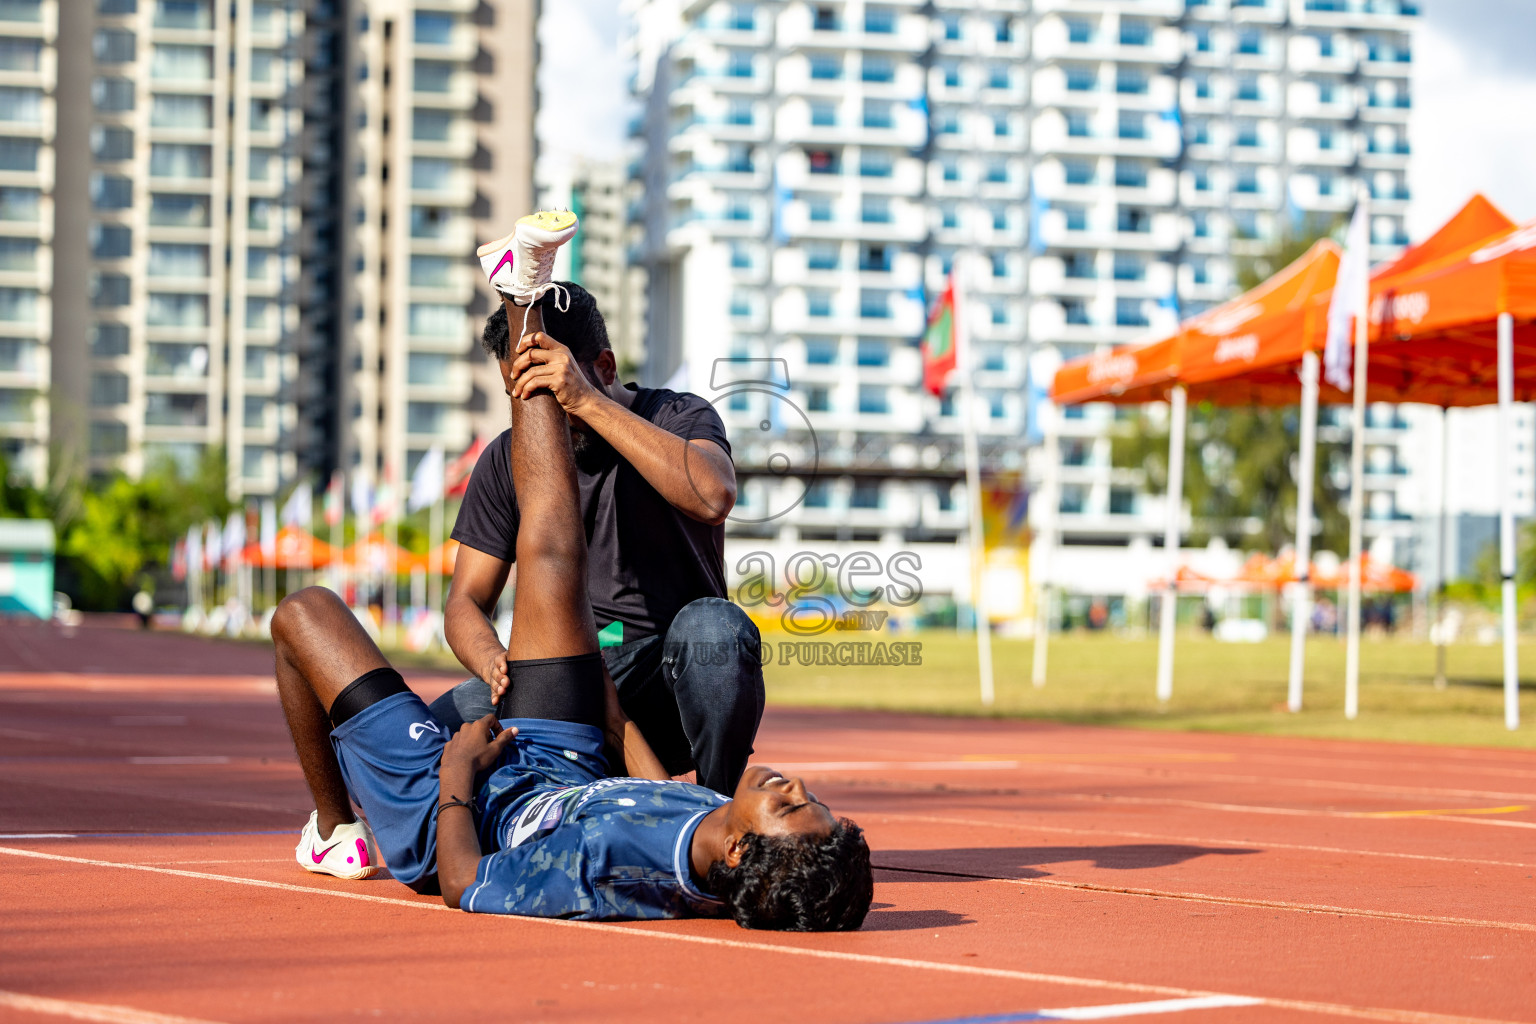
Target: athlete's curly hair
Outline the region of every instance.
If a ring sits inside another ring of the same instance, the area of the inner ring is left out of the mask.
[[[568,282],[557,282],[569,292],[569,307],[562,313],[550,299],[541,306],[546,334],[568,347],[578,363],[591,364],[602,351],[612,349],[605,322],[594,297],[581,285]],[[486,321],[482,337],[482,347],[493,359],[506,360],[510,346],[510,330],[504,305],[500,301]]]
[[[748,929],[803,931],[838,931],[859,929],[872,902],[873,888],[870,852],[860,827],[843,817],[826,837],[771,837],[749,832],[742,838],[743,852],[737,868],[728,868],[723,860],[711,864],[706,884],[729,908],[737,924]]]

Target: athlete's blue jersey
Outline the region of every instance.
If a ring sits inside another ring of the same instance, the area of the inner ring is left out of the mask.
[[[500,767],[480,787],[475,802],[482,850],[495,850],[481,859],[474,884],[464,891],[460,906],[474,912],[602,920],[624,920],[726,915],[724,904],[700,890],[691,877],[691,840],[701,819],[728,799],[711,790],[684,783],[606,777],[600,732],[589,726],[542,720],[505,720],[503,725],[520,729]]]

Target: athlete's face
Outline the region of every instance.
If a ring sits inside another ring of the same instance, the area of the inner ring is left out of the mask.
[[[751,832],[767,836],[785,836],[805,834],[825,835],[830,833],[835,824],[835,819],[830,810],[806,789],[803,780],[797,777],[787,778],[774,769],[759,764],[747,768],[735,792],[729,820],[732,832]]]

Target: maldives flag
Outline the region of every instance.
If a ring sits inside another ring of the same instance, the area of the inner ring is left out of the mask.
[[[923,364],[923,386],[936,396],[942,396],[948,379],[957,366],[957,320],[954,281],[952,273],[929,319],[921,344]]]

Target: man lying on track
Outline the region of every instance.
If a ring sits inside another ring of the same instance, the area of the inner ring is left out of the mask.
[[[869,851],[857,824],[837,818],[796,780],[759,765],[747,769],[732,799],[688,783],[605,777],[604,726],[612,736],[616,695],[605,677],[586,589],[586,552],[567,417],[548,390],[517,391],[510,361],[501,364],[512,406],[511,469],[521,513],[508,689],[495,715],[466,724],[450,739],[334,593],[314,587],[285,598],[272,622],[279,694],[316,809],[295,853],[305,870],[352,879],[376,874],[380,853],[396,879],[421,892],[439,892],[447,905],[477,912],[608,920],[730,915],[745,928],[843,930],[859,928],[872,898]],[[533,345],[550,347],[535,305],[517,353]],[[363,825],[351,812],[354,795],[368,821]]]

